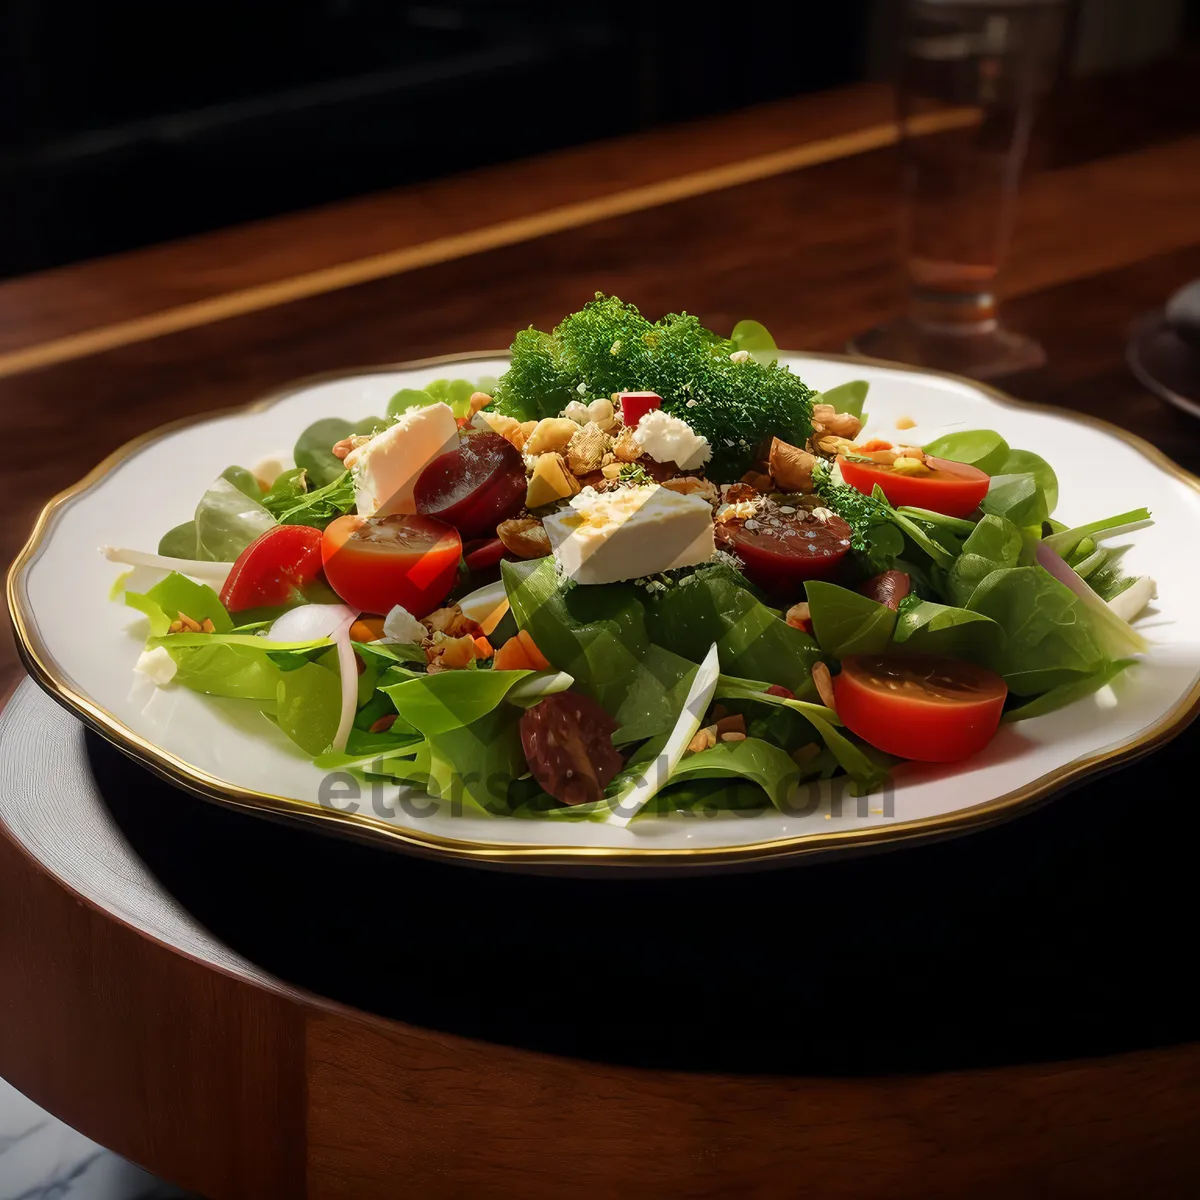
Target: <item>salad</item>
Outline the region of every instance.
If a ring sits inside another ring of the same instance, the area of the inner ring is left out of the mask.
[[[1132,623],[1155,593],[1152,579],[1125,575],[1112,537],[1150,519],[1144,508],[1068,527],[1054,519],[1059,487],[1051,464],[989,430],[968,430],[909,446],[903,428],[866,435],[867,384],[852,380],[819,395],[781,363],[769,332],[747,320],[723,338],[686,313],[651,322],[630,305],[600,294],[550,332],[520,331],[501,379],[442,379],[396,393],[379,417],[333,414],[302,431],[291,454],[225,470],[199,500],[193,519],[166,532],[155,551],[106,547],[113,561],[159,569],[154,586],[134,591],[125,575],[113,593],[148,619],[148,637],[136,669],[158,683],[238,700],[266,738],[286,738],[323,768],[392,781],[477,815],[627,822],[652,811],[785,809],[801,782],[843,775],[857,795],[880,787],[897,761],[955,762],[982,751],[1003,722],[1043,714],[1105,685],[1147,647]]]

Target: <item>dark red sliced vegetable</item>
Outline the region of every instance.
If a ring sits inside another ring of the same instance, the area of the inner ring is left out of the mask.
[[[865,581],[858,589],[863,595],[893,610],[897,610],[901,601],[908,596],[911,588],[911,580],[907,573],[892,568]]]
[[[464,560],[468,569],[473,572],[477,572],[489,569],[499,564],[505,553],[505,546],[499,537],[487,539],[479,539],[464,546]]]
[[[245,548],[234,563],[220,592],[221,601],[230,613],[257,607],[283,605],[293,599],[298,591],[315,579],[322,570],[322,534],[320,530],[302,525],[280,525],[267,530]]]
[[[527,487],[524,461],[519,451],[501,436],[493,432],[475,432],[462,437],[458,447],[436,458],[424,468],[413,489],[417,513],[435,518],[457,529],[464,538],[492,535],[498,523],[514,515],[523,506]]]
[[[543,790],[562,803],[573,805],[600,800],[606,786],[620,770],[623,760],[611,741],[618,724],[597,702],[578,693],[567,691],[551,695],[525,711],[520,720],[520,737],[530,771]]]
[[[852,529],[841,517],[831,515],[822,520],[802,509],[788,515],[777,509],[760,518],[722,522],[716,529],[719,539],[743,561],[745,574],[752,582],[770,591],[793,590],[795,584],[811,579],[825,579],[835,573],[850,549]]]
[[[642,417],[651,411],[660,408],[662,404],[662,397],[652,392],[625,392],[618,395],[623,423],[627,426],[636,427]]]

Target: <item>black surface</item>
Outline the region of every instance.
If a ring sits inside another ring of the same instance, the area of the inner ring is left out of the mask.
[[[855,1074],[978,1066],[1129,1050],[1200,1037],[1193,957],[1195,858],[1200,816],[1194,793],[1194,728],[1156,754],[1002,826],[964,838],[879,855],[747,874],[597,881],[516,875],[423,860],[232,812],[165,785],[94,734],[88,734],[88,755],[100,790],[131,843],[171,892],[204,924],[240,953],[287,981],[378,1014],[479,1038],[596,1059],[690,1069]]]

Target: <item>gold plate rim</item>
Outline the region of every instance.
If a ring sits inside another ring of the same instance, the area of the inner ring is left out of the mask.
[[[32,678],[52,697],[107,740],[159,776],[199,796],[233,808],[317,823],[333,831],[425,855],[485,865],[637,868],[736,865],[892,847],[975,831],[1018,814],[1083,778],[1151,752],[1183,730],[1200,711],[1200,680],[1163,716],[1133,737],[1067,763],[1010,792],[956,812],[880,826],[816,833],[734,846],[687,849],[655,847],[606,847],[470,841],[394,827],[379,818],[315,806],[306,801],[246,789],[208,774],[153,744],[66,682],[49,654],[24,603],[21,582],[52,533],[56,515],[143,448],[175,432],[223,417],[267,410],[297,392],[338,379],[507,358],[508,349],[443,355],[399,363],[331,370],[294,380],[247,404],[201,413],[156,427],[118,447],[76,483],[54,496],[42,508],[30,536],[8,571],[5,591],[19,653]],[[1019,400],[993,386],[950,373],[856,355],[784,351],[812,359],[902,371],[953,381],[979,391],[1005,408],[1046,413],[1098,429],[1130,446],[1162,471],[1200,494],[1200,480],[1144,439],[1102,419],[1060,407]]]

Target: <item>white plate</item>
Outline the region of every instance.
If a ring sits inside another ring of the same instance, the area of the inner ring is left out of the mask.
[[[379,814],[366,794],[353,814],[340,790],[321,804],[323,774],[268,722],[236,702],[216,700],[178,688],[159,690],[131,672],[145,634],[140,617],[107,598],[120,569],[98,554],[102,543],[154,550],[163,531],[186,519],[210,481],[232,462],[250,464],[289,445],[310,421],[335,414],[355,419],[379,412],[398,388],[422,385],[457,361],[460,375],[498,375],[506,366],[502,356],[474,356],[307,380],[248,410],[158,431],[121,450],[47,508],[9,578],[10,603],[26,662],[43,686],[138,760],[201,794],[243,807],[318,819],[326,828],[435,854],[518,867],[570,864],[582,870],[664,865],[694,868],[876,845],[961,831],[996,820],[1089,772],[1146,751],[1184,727],[1200,702],[1200,570],[1194,550],[1200,523],[1200,483],[1148,445],[1117,429],[1065,412],[1020,404],[977,384],[942,375],[835,357],[788,354],[793,369],[819,390],[856,377],[871,382],[869,431],[895,437],[895,420],[908,415],[919,423],[905,438],[919,443],[952,429],[995,427],[1012,445],[1042,453],[1058,472],[1061,497],[1057,517],[1072,524],[1148,505],[1156,523],[1135,536],[1127,567],[1157,578],[1160,598],[1138,625],[1154,644],[1150,654],[1108,689],[1048,716],[1004,727],[985,752],[961,766],[898,766],[890,791],[860,801],[824,783],[801,814],[649,817],[623,830],[602,825],[468,816],[415,804],[398,808],[390,791]],[[1164,798],[1146,797],[1145,819],[1151,820]]]

